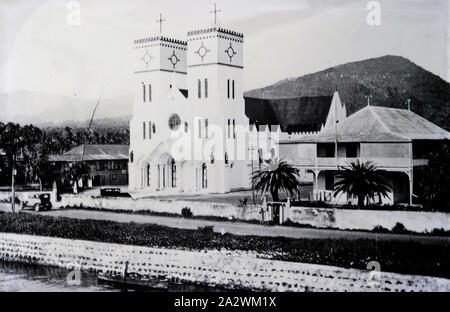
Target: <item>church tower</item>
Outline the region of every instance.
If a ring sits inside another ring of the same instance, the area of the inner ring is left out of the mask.
[[[188,32],[187,70],[188,74],[187,83],[189,94],[189,102],[193,110],[194,124],[198,136],[205,140],[210,138],[213,128],[220,128],[222,133],[222,148],[215,148],[211,152],[214,163],[208,169],[208,178],[214,180],[212,192],[226,192],[232,189],[245,187],[249,186],[247,171],[249,170],[245,158],[247,147],[246,139],[242,140],[237,140],[238,127],[248,127],[249,123],[245,113],[245,105],[243,95],[243,48],[244,38],[243,34],[218,27]]]
[[[151,173],[156,175],[156,170],[151,170],[147,168],[150,164],[149,153],[170,136],[171,126],[178,126],[186,120],[191,120],[190,112],[186,112],[187,82],[186,60],[187,42],[160,35],[147,38],[134,40],[134,96],[133,117],[130,123],[130,176],[129,183],[131,189],[150,187]]]

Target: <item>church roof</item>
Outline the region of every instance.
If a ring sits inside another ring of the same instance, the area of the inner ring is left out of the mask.
[[[211,27],[213,28],[199,29],[201,30],[190,31],[188,32],[188,36],[189,36],[208,33],[213,32],[217,32],[229,35],[231,35],[242,38],[244,37],[243,34],[235,31],[229,30],[223,28],[217,27]]]
[[[373,106],[367,106],[339,122],[336,127],[331,127],[326,129],[315,135],[306,135],[295,140],[285,141],[284,143],[293,142],[334,142],[336,137],[339,142],[409,142],[413,140],[439,140],[450,139],[450,133],[411,111],[403,109],[401,109]]]
[[[319,131],[326,122],[332,100],[332,96],[317,96],[315,97],[301,97],[277,99],[263,99],[248,97],[244,97],[245,101],[245,113],[249,119],[250,123],[265,124],[273,125],[278,124],[281,126],[281,130],[285,132],[294,132]]]
[[[82,159],[86,161],[99,160],[128,160],[129,149],[129,145],[103,144],[84,144],[77,146],[66,152],[61,155],[49,155],[48,161],[59,162],[66,162],[81,161]],[[83,153],[83,145],[84,147],[84,157],[82,157]]]
[[[139,39],[134,40],[134,43],[137,44],[150,42],[157,41],[163,41],[169,43],[173,43],[183,45],[187,45],[187,42],[182,40],[175,39],[164,36],[153,36],[155,37],[151,37]]]

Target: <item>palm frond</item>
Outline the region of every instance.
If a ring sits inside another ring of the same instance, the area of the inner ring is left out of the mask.
[[[262,194],[269,192],[272,194],[278,194],[279,191],[283,191],[290,194],[292,196],[298,188],[299,170],[292,166],[282,159],[279,160],[275,159],[266,161],[262,168],[254,171],[251,175],[251,178],[255,189]]]
[[[342,193],[346,193],[349,195],[356,196],[363,199],[374,199],[376,196],[389,197],[389,193],[392,190],[385,176],[385,172],[379,169],[374,163],[369,161],[362,163],[358,160],[349,164],[338,172],[335,176],[335,182],[333,185],[333,195],[336,196]]]

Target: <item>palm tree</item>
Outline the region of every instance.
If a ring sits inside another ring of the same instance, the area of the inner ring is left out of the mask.
[[[262,195],[266,192],[270,192],[273,201],[279,201],[279,190],[284,191],[292,196],[294,192],[298,190],[299,182],[298,184],[299,174],[299,170],[293,167],[283,160],[274,159],[274,160],[271,159],[266,161],[263,167],[251,173],[252,184],[256,190],[261,192]]]
[[[346,193],[350,195],[354,195],[358,197],[358,207],[363,207],[366,199],[374,199],[376,195],[385,197],[389,197],[388,192],[390,192],[391,188],[384,176],[384,172],[378,169],[376,165],[369,161],[361,163],[358,159],[357,161],[350,164],[342,170],[340,170],[336,176],[337,181],[333,185],[334,190],[333,195],[336,196],[340,193]]]

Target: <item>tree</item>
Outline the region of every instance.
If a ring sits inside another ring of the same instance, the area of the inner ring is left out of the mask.
[[[255,189],[263,194],[267,192],[271,194],[273,201],[279,201],[279,191],[284,191],[292,196],[296,190],[298,192],[299,182],[299,170],[293,167],[283,160],[274,159],[274,160],[271,159],[266,161],[262,168],[254,171],[251,175],[252,183]]]
[[[441,211],[450,211],[450,203],[449,199],[450,189],[450,142],[443,142],[435,151],[430,147],[430,151],[422,158],[429,159],[428,166],[419,166],[414,168],[414,178],[415,182],[414,187],[414,192],[418,197],[418,201],[426,207],[432,209],[437,209]]]
[[[344,168],[337,173],[336,177],[336,181],[333,185],[334,190],[333,195],[336,196],[341,193],[345,193],[358,197],[358,207],[363,207],[366,200],[374,199],[376,195],[385,197],[389,197],[388,192],[390,192],[391,188],[386,179],[383,171],[378,169],[376,165],[369,161],[367,162],[361,162],[358,160],[349,164],[349,166]]]
[[[20,125],[11,122],[6,124],[0,124],[0,145],[5,151],[8,164],[11,170],[11,196],[12,212],[15,213],[15,183],[16,163],[19,153],[23,148],[25,144],[25,138],[22,133]]]
[[[75,162],[69,163],[69,165],[62,168],[61,176],[63,180],[69,182],[74,188],[74,192],[76,192],[78,180],[88,175],[90,171],[90,167],[87,163],[83,161],[84,162]]]

